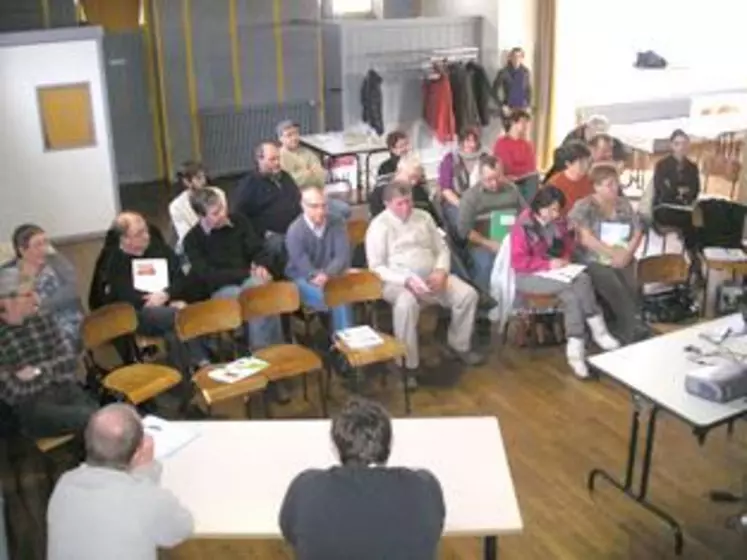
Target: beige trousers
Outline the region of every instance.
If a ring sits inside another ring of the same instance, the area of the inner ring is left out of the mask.
[[[405,287],[388,283],[384,284],[383,295],[385,300],[391,304],[393,309],[393,317],[394,335],[406,345],[405,367],[412,369],[419,367],[419,351],[417,329],[421,306],[438,305],[451,310],[451,320],[448,332],[448,343],[455,351],[464,352],[470,349],[478,298],[477,291],[454,275],[449,275],[446,288],[442,292],[418,298]]]

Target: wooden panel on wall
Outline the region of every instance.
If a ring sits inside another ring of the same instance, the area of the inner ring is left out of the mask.
[[[117,31],[134,30],[138,29],[140,24],[141,0],[83,0],[81,1],[86,19],[90,24],[103,26],[107,31]]]
[[[37,87],[37,92],[44,145],[46,150],[62,150],[96,145],[91,99],[90,85],[88,82]]]

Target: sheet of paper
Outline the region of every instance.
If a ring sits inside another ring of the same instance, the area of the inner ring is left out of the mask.
[[[625,245],[630,238],[631,230],[630,224],[615,222],[602,222],[600,228],[600,241],[609,246],[618,246]]]
[[[244,357],[229,363],[222,367],[216,368],[208,372],[208,376],[214,380],[223,383],[234,383],[261,372],[270,365],[268,362],[254,357]]]
[[[569,264],[561,268],[535,273],[538,276],[567,283],[571,283],[586,267],[585,265],[575,264]]]
[[[736,262],[747,261],[747,253],[741,249],[737,248],[706,247],[703,252],[707,260],[729,261]]]
[[[370,348],[382,344],[383,340],[379,334],[374,329],[367,325],[363,325],[337,331],[335,336],[348,347],[353,350],[358,350]]]
[[[164,290],[169,287],[169,277],[168,264],[166,259],[157,258],[155,259],[132,259],[132,271],[133,283],[135,290],[147,293],[156,293]]]
[[[178,426],[162,418],[148,414],[142,421],[145,433],[151,436],[154,441],[154,458],[160,460],[173,454],[197,438],[199,434],[180,425]]]

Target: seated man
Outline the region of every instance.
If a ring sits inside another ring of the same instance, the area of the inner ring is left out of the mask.
[[[139,213],[123,212],[115,219],[113,230],[118,238],[118,246],[112,250],[108,260],[105,275],[108,288],[106,303],[123,302],[131,304],[136,309],[138,320],[138,333],[146,336],[165,337],[170,363],[180,370],[184,365],[179,343],[175,333],[175,321],[178,310],[184,307],[187,301],[197,301],[202,298],[201,290],[183,274],[178,258],[170,247],[159,237],[151,237],[147,223]],[[146,291],[136,286],[134,276],[138,267],[147,265],[150,259],[165,261],[168,274],[165,288],[155,292]],[[190,366],[199,366],[207,362],[207,356],[200,341],[190,341],[186,346],[189,352]],[[213,190],[203,189],[216,195]]]
[[[414,375],[420,364],[417,331],[418,319],[421,306],[435,304],[451,309],[451,321],[448,332],[448,349],[466,365],[481,364],[482,357],[470,349],[478,297],[477,291],[450,273],[450,253],[432,218],[425,211],[414,208],[410,185],[394,182],[386,186],[383,194],[387,209],[372,220],[366,234],[365,246],[369,268],[380,276],[384,284],[383,296],[393,307],[394,335],[403,341],[407,349],[404,366],[408,371],[408,381],[413,387],[416,383]]]
[[[82,431],[89,417],[97,409],[97,404],[76,381],[78,356],[62,333],[52,315],[38,312],[38,299],[31,293],[19,293],[20,278],[16,269],[5,268],[0,270],[0,400],[11,407],[18,418],[23,432],[33,438],[51,437]]]
[[[410,149],[409,141],[406,134],[400,130],[396,130],[387,134],[386,143],[390,157],[379,165],[377,173],[377,177],[394,174],[396,170],[401,157],[409,153]]]
[[[156,559],[158,547],[170,548],[178,545],[189,537],[193,530],[193,517],[170,491],[159,487],[162,466],[154,459],[154,445],[152,437],[145,434],[141,421],[135,409],[125,404],[110,404],[92,415],[85,432],[86,462],[61,476],[50,499],[47,514],[48,533],[47,554],[48,560],[100,560],[105,558]]]
[[[468,240],[470,253],[472,258],[471,277],[480,290],[488,292],[490,288],[490,279],[496,255],[500,249],[500,241],[489,237],[492,212],[509,210],[515,215],[526,205],[515,184],[508,182],[502,172],[501,163],[493,156],[483,156],[480,162],[480,179],[478,184],[468,189],[462,196],[458,219],[458,232],[461,237]]]
[[[395,560],[432,559],[437,556],[438,544],[444,524],[445,509],[442,489],[437,479],[428,471],[386,466],[391,452],[392,428],[388,413],[377,403],[357,398],[347,403],[332,425],[332,437],[341,465],[324,470],[312,469],[299,473],[288,489],[281,508],[279,523],[284,537],[293,548],[297,558],[312,560]]]
[[[264,240],[267,250],[282,263],[284,259],[284,237],[289,226],[301,212],[299,188],[292,176],[281,168],[279,148],[274,142],[264,142],[258,146],[255,152],[256,168],[240,181],[233,200],[232,213],[240,214],[250,221],[257,234]]]
[[[294,221],[289,228],[286,238],[288,257],[286,273],[297,285],[304,304],[315,310],[327,311],[324,300],[324,286],[329,278],[345,272],[351,265],[351,254],[346,224],[341,220],[328,214],[324,193],[320,187],[306,187],[302,192],[302,200],[303,214]],[[353,324],[350,306],[342,306],[331,309],[332,325],[333,331],[349,328]]]
[[[277,125],[277,132],[280,144],[280,160],[281,168],[291,176],[299,188],[303,189],[308,186],[316,186],[323,189],[326,182],[327,172],[322,166],[316,154],[311,150],[300,144],[300,128],[298,124],[289,120],[284,120]],[[332,198],[328,200],[330,213],[346,220],[350,217],[351,212],[350,205],[341,199]]]
[[[524,200],[530,202],[539,187],[539,177],[534,146],[528,138],[531,116],[524,110],[514,110],[506,120],[508,127],[506,133],[497,140],[493,149],[493,154],[501,163],[507,179],[516,184]]]

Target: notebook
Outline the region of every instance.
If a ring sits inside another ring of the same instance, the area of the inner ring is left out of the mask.
[[[154,441],[154,459],[161,460],[173,454],[185,446],[198,437],[198,433],[179,424],[174,423],[153,415],[147,415],[142,421],[145,433],[151,436]]]
[[[335,336],[349,348],[352,350],[360,350],[374,347],[383,343],[383,340],[377,332],[368,325],[364,325],[336,331]]]
[[[500,211],[493,211],[490,215],[489,238],[494,241],[501,241],[508,235],[516,220],[516,210],[502,210]]]
[[[223,383],[234,383],[256,374],[267,368],[270,364],[263,360],[253,357],[244,357],[212,370],[208,372],[208,376],[214,380]]]

